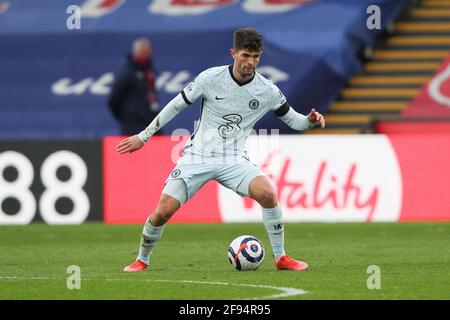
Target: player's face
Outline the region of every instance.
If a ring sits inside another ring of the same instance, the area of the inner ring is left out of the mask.
[[[231,53],[234,59],[234,63],[236,71],[238,72],[241,78],[251,78],[253,75],[260,60],[261,52],[254,51],[250,51],[245,49],[243,49],[236,51],[233,49],[231,49]]]

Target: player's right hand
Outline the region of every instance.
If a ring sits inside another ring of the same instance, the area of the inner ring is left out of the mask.
[[[138,150],[144,146],[144,143],[139,139],[138,135],[134,135],[120,141],[118,145],[116,147],[116,151],[120,154],[131,153],[137,150]]]

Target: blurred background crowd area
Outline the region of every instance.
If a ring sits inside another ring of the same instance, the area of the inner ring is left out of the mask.
[[[258,71],[278,85],[296,111],[306,114],[313,106],[327,117],[327,129],[311,129],[307,134],[422,132],[450,132],[450,43],[450,0],[243,0],[192,1],[182,0],[40,0],[0,0],[0,139],[81,139],[120,135],[120,126],[107,105],[116,72],[131,51],[134,39],[145,38],[151,40],[154,85],[161,108],[201,71],[210,67],[233,63],[229,54],[234,29],[252,26],[264,35],[265,45]],[[183,128],[192,131],[200,112],[199,101],[183,112],[162,129],[161,134],[171,135],[175,129]],[[271,113],[257,123],[256,129],[280,128],[281,133],[294,133]],[[77,22],[77,7],[82,14]]]

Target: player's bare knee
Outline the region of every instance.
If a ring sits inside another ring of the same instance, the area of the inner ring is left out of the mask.
[[[162,206],[158,206],[158,207],[153,214],[154,216],[157,221],[156,223],[160,225],[164,224],[170,219],[173,214],[173,212],[167,207]]]
[[[271,192],[267,194],[265,200],[266,208],[274,208],[277,204],[277,198],[275,193],[273,192]]]
[[[153,214],[154,218],[152,218],[152,224],[153,222],[157,224],[158,224],[158,226],[166,223],[177,210],[180,206],[178,201],[175,199],[171,197],[164,195],[163,195],[160,200]]]
[[[155,210],[152,214],[151,216],[151,220],[150,221],[152,226],[156,227],[160,227],[161,226],[167,222],[164,216],[159,211]]]
[[[276,206],[277,202],[277,197],[275,193],[272,188],[264,188],[261,192],[257,200],[262,207],[267,208],[273,208]]]

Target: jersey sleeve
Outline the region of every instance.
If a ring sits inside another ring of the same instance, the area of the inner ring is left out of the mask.
[[[271,110],[274,111],[278,110],[281,107],[288,101],[282,92],[276,85],[272,83],[270,86],[269,91],[269,102]]]
[[[181,94],[185,102],[189,105],[193,103],[196,100],[204,95],[204,85],[206,76],[206,72],[202,72],[184,88],[181,92]]]

